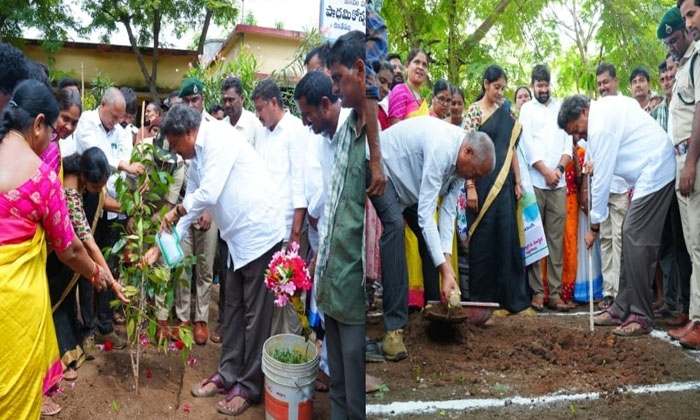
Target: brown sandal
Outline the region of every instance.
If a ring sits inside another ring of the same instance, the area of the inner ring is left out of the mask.
[[[544,309],[544,298],[541,296],[534,296],[531,302],[531,307],[535,310],[541,313]]]

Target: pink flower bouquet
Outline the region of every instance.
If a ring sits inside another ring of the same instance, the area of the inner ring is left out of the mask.
[[[279,307],[284,307],[290,302],[292,303],[302,324],[303,334],[307,341],[310,333],[309,323],[304,310],[304,306],[300,298],[302,291],[307,291],[311,289],[312,283],[305,261],[298,255],[299,245],[294,241],[287,250],[279,251],[275,253],[265,273],[265,283],[267,288],[273,291],[275,298],[275,304]]]
[[[301,292],[310,290],[312,284],[306,263],[298,254],[299,246],[295,241],[288,249],[276,252],[265,273],[265,279],[266,287],[274,292],[275,296],[275,304],[280,307],[284,307],[295,296],[299,296]]]

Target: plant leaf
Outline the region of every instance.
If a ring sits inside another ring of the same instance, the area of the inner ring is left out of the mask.
[[[127,333],[129,340],[133,341],[134,334],[135,330],[135,320],[134,318],[130,318],[128,321],[127,326]]]

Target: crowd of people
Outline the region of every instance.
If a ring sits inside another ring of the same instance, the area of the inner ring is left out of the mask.
[[[700,232],[696,186],[700,139],[696,81],[700,74],[695,43],[700,37],[700,8],[693,0],[681,0],[662,17],[657,34],[669,51],[657,71],[664,95],[651,95],[649,71],[639,66],[628,79],[632,99],[619,93],[616,66],[601,62],[596,71],[599,100],[576,94],[560,101],[553,97],[550,71],[544,63],[533,67],[529,86],[518,86],[507,99],[508,75],[499,65],[490,65],[483,74],[480,94],[472,100],[446,80],[429,81],[429,55],[418,47],[404,57],[387,51],[387,30],[374,2],[367,2],[367,32],[352,31],[307,53],[306,72],[293,89],[296,110],[286,109],[280,86],[272,79],[259,80],[252,92],[244,92],[241,81],[232,76],[220,81],[222,104],[205,109],[203,82],[190,77],[162,103],[149,102],[140,128],[133,124],[140,108],[134,91],[127,87],[106,89],[96,110],[83,110],[78,82],[66,77],[53,90],[44,67],[7,44],[0,44],[0,227],[0,322],[5,352],[0,359],[0,412],[17,419],[56,414],[62,408],[51,399],[61,380],[76,381],[80,365],[95,358],[97,346],[108,342],[117,350],[128,345],[113,327],[125,318],[109,304],[114,297],[125,303],[115,257],[105,258],[100,250],[116,243],[130,223],[117,200],[116,178],[142,175],[147,168],[131,159],[134,148],[144,141],[172,154],[172,183],[158,205],[167,207],[161,229],[178,231],[184,253],[201,256],[190,276],[183,271],[171,309],[157,296],[157,338],[177,341],[182,327],[192,327],[196,344],[222,343],[218,369],[191,388],[195,398],[224,396],[215,409],[234,417],[264,398],[261,351],[266,338],[279,333],[302,334],[302,325],[292,304],[277,308],[262,278],[274,253],[300,243],[314,282],[306,307],[322,356],[315,390],[329,391],[332,419],[365,418],[365,393],[378,389],[382,379],[364,374],[366,361],[402,361],[411,351],[402,340],[411,310],[458,295],[462,301],[498,302],[498,315],[532,316],[540,310],[570,311],[578,301],[600,298],[596,323],[623,337],[650,333],[656,319],[675,327],[668,334],[688,348],[700,349]],[[545,256],[530,255],[523,220],[533,207]],[[365,317],[379,295],[384,335],[379,343],[367,338]],[[602,296],[590,296],[585,285],[596,276],[583,267],[590,249],[602,276]],[[214,278],[220,281],[217,326],[211,329],[209,309]],[[159,247],[151,248],[142,263],[163,264]],[[433,88],[429,100],[420,94],[427,83]],[[242,107],[247,97],[254,105],[254,113]]]

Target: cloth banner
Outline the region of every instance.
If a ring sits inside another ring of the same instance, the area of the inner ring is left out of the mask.
[[[583,211],[579,210],[578,245],[578,263],[576,279],[574,289],[574,300],[578,302],[587,302],[589,299],[589,278],[593,278],[593,287],[594,299],[599,299],[603,297],[603,282],[600,243],[600,239],[598,238],[591,249],[592,255],[592,273],[588,273],[588,252],[583,238],[588,230],[588,222],[587,217]]]
[[[518,202],[518,212],[521,217],[522,229],[521,245],[523,245],[523,249],[525,265],[528,266],[536,262],[549,255],[547,243],[542,221],[533,186],[530,178],[528,165],[520,144],[517,149],[521,183],[522,184],[523,196]]]

